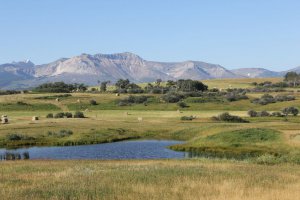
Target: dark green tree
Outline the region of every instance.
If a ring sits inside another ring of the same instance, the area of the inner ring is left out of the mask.
[[[105,82],[101,82],[100,89],[101,92],[106,92],[107,90],[107,84],[110,82],[106,81]]]
[[[157,79],[155,83],[157,86],[161,86],[160,85],[162,81],[162,79]]]
[[[203,91],[207,90],[208,88],[208,86],[199,81],[197,81],[189,79],[185,80],[182,79],[177,81],[177,90],[179,91],[186,92]]]
[[[300,78],[300,75],[295,72],[289,72],[284,76],[284,80],[288,82],[292,82],[294,85],[295,88],[297,86],[295,85],[299,82]]]
[[[116,88],[119,89],[126,89],[126,88],[130,83],[131,82],[127,79],[119,79],[115,84]]]

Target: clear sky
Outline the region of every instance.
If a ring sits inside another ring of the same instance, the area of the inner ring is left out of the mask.
[[[37,64],[47,63],[62,57],[69,57],[85,53],[93,54],[102,53],[133,52],[148,60],[165,61],[173,61],[196,60],[219,64],[227,68],[248,67],[263,67],[274,70],[282,70],[300,65],[300,0],[295,0],[2,0],[0,4],[0,63],[30,59]]]

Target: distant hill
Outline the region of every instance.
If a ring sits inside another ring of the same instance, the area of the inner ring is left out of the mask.
[[[295,72],[300,73],[300,66],[286,71],[285,70],[285,74],[287,72],[291,72],[291,71]]]
[[[239,68],[241,69],[237,69],[231,70],[234,74],[250,78],[258,78],[275,77],[279,77],[283,76],[283,74],[282,72],[278,72],[272,71],[262,68]]]
[[[128,79],[133,82],[152,82],[158,79],[166,80],[189,79],[201,80],[206,79],[240,78],[249,77],[271,77],[282,76],[282,73],[259,68],[249,68],[245,69],[229,70],[217,64],[212,64],[199,61],[169,62],[164,62],[148,61],[132,53],[124,52],[126,53],[108,54],[96,54],[94,55],[84,54],[70,58],[63,58],[47,64],[37,65],[28,60],[23,62],[16,62],[0,65],[0,85],[1,89],[20,89],[33,87],[42,83],[57,81],[63,81],[67,83],[84,83],[90,85],[95,85],[99,81],[115,81],[121,78]]]

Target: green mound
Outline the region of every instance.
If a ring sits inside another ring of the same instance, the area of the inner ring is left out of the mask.
[[[235,158],[240,159],[245,159],[250,157],[254,157],[266,154],[277,155],[275,156],[285,153],[285,149],[284,145],[279,145],[281,138],[281,133],[278,131],[270,129],[256,128],[249,129],[244,129],[225,132],[221,132],[216,134],[207,136],[193,142],[180,145],[175,145],[170,148],[175,150],[186,151],[192,153],[192,157],[204,156],[215,157]]]
[[[280,137],[280,132],[270,129],[251,128],[253,129],[246,129],[238,130],[222,133],[220,133],[206,137],[205,140],[208,141],[213,142],[211,141],[226,143],[232,144],[235,143],[259,143],[270,142],[278,140]]]

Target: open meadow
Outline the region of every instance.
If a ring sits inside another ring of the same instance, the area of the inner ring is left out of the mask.
[[[119,102],[131,96],[140,97],[142,94],[117,94],[110,92],[102,93],[96,92],[72,93],[68,96],[57,93],[33,93],[6,95],[0,95],[0,115],[8,115],[9,123],[0,125],[0,147],[5,148],[12,148],[28,146],[63,146],[106,143],[125,140],[154,139],[162,140],[166,139],[184,141],[184,143],[171,146],[170,149],[189,152],[190,158],[179,160],[91,161],[26,160],[10,161],[0,161],[0,196],[6,199],[297,199],[300,195],[299,191],[300,183],[300,117],[291,115],[277,117],[273,115],[249,117],[248,110],[275,112],[280,112],[287,107],[300,108],[300,92],[293,88],[287,88],[283,91],[257,92],[247,92],[247,98],[229,101],[220,96],[209,97],[187,97],[182,100],[188,106],[181,107],[176,103],[161,101],[161,94],[143,94],[148,98],[146,102],[120,106]],[[277,82],[282,80],[274,77],[273,79],[232,79],[203,81],[210,89],[243,88],[254,88],[251,83],[268,81]],[[256,98],[261,98],[267,93],[274,96],[278,95],[293,96],[293,100],[273,102],[265,105],[253,102]],[[225,112],[238,117],[246,121],[242,123],[226,121],[216,121],[213,117]],[[59,113],[70,113],[74,115],[79,110],[86,117],[80,118],[54,117]],[[34,115],[39,120],[31,120]]]
[[[153,160],[141,161],[137,160],[129,161],[20,161],[1,163],[0,168],[0,195],[2,199],[14,200],[23,199],[97,199],[113,200],[126,199],[136,200],[149,199],[158,200],[162,199],[215,200],[238,200],[242,199],[247,200],[293,200],[298,199],[300,192],[299,188],[300,184],[299,180],[300,174],[299,166],[289,164],[270,166],[241,162],[221,160]]]

